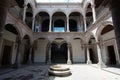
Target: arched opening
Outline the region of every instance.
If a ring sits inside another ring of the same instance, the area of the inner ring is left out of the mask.
[[[26,64],[28,62],[30,53],[30,39],[28,35],[25,35],[22,42],[23,45],[21,46],[23,47],[22,50],[21,59],[22,57],[21,61],[22,59],[21,63],[23,64]]]
[[[54,43],[50,44],[52,45],[51,50],[51,57],[52,63],[67,63],[67,49],[68,51],[67,47],[67,43],[63,43],[60,47],[57,47],[59,46]]]
[[[25,21],[29,28],[32,29],[32,19],[33,21],[32,16],[33,18],[32,8],[30,4],[28,4],[27,7],[26,12],[26,16]]]
[[[115,52],[116,54],[115,49],[116,51],[115,46],[117,44],[113,44],[116,42],[114,41],[109,41],[113,38],[115,38],[115,36],[114,29],[112,25],[108,25],[104,27],[101,32],[101,37],[100,35],[101,39],[101,42],[104,42],[104,46],[107,48],[103,50],[106,50],[107,63],[105,64],[111,65],[115,65],[116,63],[116,57]],[[104,41],[107,40],[107,42]],[[110,36],[107,36],[108,35]]]
[[[14,26],[10,24],[6,24],[8,25],[5,25],[4,33],[3,42],[1,49],[2,56],[0,57],[2,58],[1,61],[1,65],[4,66],[9,66],[13,64],[14,64],[15,60],[14,61],[15,57],[17,48],[17,37],[19,37],[19,33],[18,32]]]
[[[71,32],[78,32],[76,31],[81,32],[83,31],[83,16],[78,12],[72,12],[69,16],[69,28]]]
[[[54,24],[54,32],[65,32],[65,22],[63,20],[59,19],[55,21]]]
[[[86,25],[88,29],[93,22],[93,15],[92,10],[90,2],[88,6],[87,5],[86,16],[86,23],[88,25]]]
[[[42,24],[42,28],[41,31],[44,32],[48,32],[49,28],[49,19],[45,20],[44,20]]]
[[[91,60],[93,64],[98,63],[98,56],[97,52],[96,41],[94,37],[92,35],[89,41],[89,48],[90,60]]]
[[[44,12],[40,12],[37,14],[35,20],[36,18],[35,25],[35,32],[48,32],[49,28],[49,14],[48,13],[43,11]]]
[[[75,20],[71,19],[70,18],[69,23],[70,31],[73,32],[77,32],[77,22]]]
[[[53,29],[52,27],[54,33],[55,32],[65,32],[66,30],[66,23],[65,25],[66,18],[65,14],[62,12],[57,12],[53,14]]]

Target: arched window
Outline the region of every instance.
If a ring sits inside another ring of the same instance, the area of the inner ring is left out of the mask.
[[[54,22],[54,26],[53,31],[56,32],[65,32],[65,22],[63,20],[59,19]]]
[[[45,20],[44,20],[42,24],[42,28],[41,31],[44,32],[48,32],[49,28],[49,19]]]
[[[77,32],[77,22],[75,20],[71,19],[70,18],[69,23],[70,31],[73,32]]]

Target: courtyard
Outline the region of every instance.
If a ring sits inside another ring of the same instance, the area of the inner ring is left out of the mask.
[[[36,64],[38,65],[31,65],[22,67],[18,69],[10,69],[6,70],[6,73],[5,70],[1,70],[0,73],[0,80],[120,80],[120,68],[111,67],[103,68],[101,69],[97,67],[97,64],[88,65],[84,64],[76,64],[70,65],[62,64],[58,64],[63,66],[67,67],[66,66],[70,68],[72,75],[65,77],[61,77],[49,76],[48,74],[48,70],[50,66],[51,65],[43,65],[45,64],[40,65]]]

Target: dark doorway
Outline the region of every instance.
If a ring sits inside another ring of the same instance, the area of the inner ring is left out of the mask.
[[[11,61],[11,46],[5,45],[4,47],[2,59],[2,65],[6,66],[9,65],[10,65]]]
[[[66,43],[62,44],[60,48],[59,49],[57,45],[53,43],[51,49],[51,57],[52,63],[67,63],[67,44]]]
[[[93,64],[98,63],[98,58],[96,53],[96,56],[94,52],[93,49],[89,49],[90,56],[90,60],[91,60]]]
[[[28,46],[25,46],[23,58],[23,62],[21,63],[26,64],[28,62],[29,56],[29,50]]]
[[[116,64],[116,60],[115,55],[114,46],[112,45],[110,46],[108,46],[108,50],[109,60],[109,64]]]
[[[24,45],[23,43],[24,47],[23,49],[24,53],[23,51],[23,56],[21,57],[24,57],[20,60],[23,60],[21,62],[22,64],[26,64],[27,63],[29,59],[30,49],[30,39],[28,35],[25,35],[23,39]]]

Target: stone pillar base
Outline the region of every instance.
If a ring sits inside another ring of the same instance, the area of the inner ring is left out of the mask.
[[[32,64],[32,61],[30,60],[28,60],[27,64]]]
[[[92,64],[91,60],[87,60],[87,64]]]
[[[107,66],[106,67],[105,63],[101,62],[98,62],[98,67],[101,68],[106,68]]]
[[[120,63],[116,63],[116,66],[119,67],[120,67]]]
[[[47,62],[48,65],[52,63],[51,62],[50,60],[48,61]]]
[[[13,66],[13,68],[20,68],[21,66],[21,64],[19,63],[14,63]]]
[[[70,65],[72,64],[71,60],[67,60],[67,64]]]

